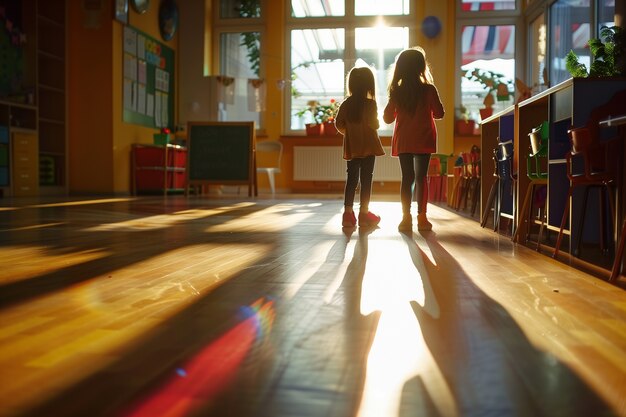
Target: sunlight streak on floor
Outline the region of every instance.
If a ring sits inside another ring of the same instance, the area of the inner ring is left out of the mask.
[[[7,284],[24,280],[35,278],[45,265],[55,265],[56,269],[50,268],[48,273],[51,273],[61,268],[68,268],[73,266],[103,258],[110,254],[107,250],[101,249],[90,249],[68,253],[64,251],[57,253],[50,248],[43,246],[11,246],[0,249],[0,265],[6,265],[11,264],[10,270],[0,275],[0,284]]]
[[[403,403],[411,400],[403,397],[407,384],[415,384],[416,377],[420,379],[428,392],[422,394],[427,395],[442,416],[450,417],[458,415],[453,396],[441,372],[423,338],[420,325],[410,304],[414,300],[422,306],[428,306],[432,311],[434,304],[438,315],[438,305],[436,300],[426,300],[426,296],[434,298],[427,276],[422,276],[426,271],[423,265],[415,263],[415,253],[417,245],[411,246],[397,238],[376,239],[373,235],[369,240],[367,263],[363,280],[363,288],[361,304],[361,313],[366,316],[376,311],[382,312],[368,358],[365,384],[358,417],[398,416]],[[412,256],[406,256],[408,251]]]
[[[297,206],[281,204],[277,204],[249,214],[235,217],[233,219],[220,224],[208,226],[206,232],[242,232],[246,231],[263,232],[279,232],[290,228],[312,216],[313,212],[309,209],[303,209]]]
[[[253,206],[256,203],[240,203],[231,206],[227,206],[209,209],[195,209],[159,215],[141,217],[125,221],[115,223],[103,224],[85,229],[87,231],[93,232],[110,231],[126,232],[129,231],[141,231],[162,229],[186,222],[221,214],[225,211],[245,207]]]
[[[77,206],[85,205],[104,204],[110,203],[129,202],[137,200],[137,198],[132,197],[128,198],[117,198],[97,199],[70,201],[54,203],[47,203],[27,205],[22,206],[18,207],[1,207],[0,211],[11,211],[27,209],[38,208],[62,207]]]

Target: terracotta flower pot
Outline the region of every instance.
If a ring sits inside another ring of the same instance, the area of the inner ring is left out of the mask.
[[[306,124],[305,127],[307,136],[319,136],[321,135],[322,125],[320,124]]]
[[[334,122],[324,122],[322,131],[325,136],[334,136],[338,134],[338,132],[335,126]]]
[[[470,119],[471,120],[456,120],[456,133],[462,136],[470,136],[474,134],[475,126],[475,121]]]
[[[493,113],[493,108],[491,107],[488,107],[480,109],[479,110],[481,116],[481,120],[484,120],[491,116]]]

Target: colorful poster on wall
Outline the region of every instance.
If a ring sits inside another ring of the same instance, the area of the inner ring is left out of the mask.
[[[124,29],[123,50],[124,55],[123,64],[123,121],[129,123],[156,128],[168,127],[171,129],[174,122],[174,60],[175,56],[174,51],[152,37],[126,25]]]

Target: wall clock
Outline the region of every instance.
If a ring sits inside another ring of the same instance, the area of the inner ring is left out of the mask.
[[[150,5],[150,0],[131,0],[131,4],[133,8],[137,13],[141,14],[145,13],[148,9]]]
[[[179,17],[178,14],[178,10],[176,2],[173,0],[163,0],[160,5],[159,12],[159,27],[162,38],[167,41],[171,40],[174,36],[177,29]]]

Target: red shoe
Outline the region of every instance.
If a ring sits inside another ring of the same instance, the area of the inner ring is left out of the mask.
[[[359,226],[364,227],[372,227],[378,225],[381,219],[380,216],[376,215],[375,214],[371,212],[364,213],[366,214],[359,213],[359,219],[358,217],[359,225]]]
[[[356,227],[357,220],[355,215],[354,212],[345,212],[343,213],[342,226],[345,227]]]

